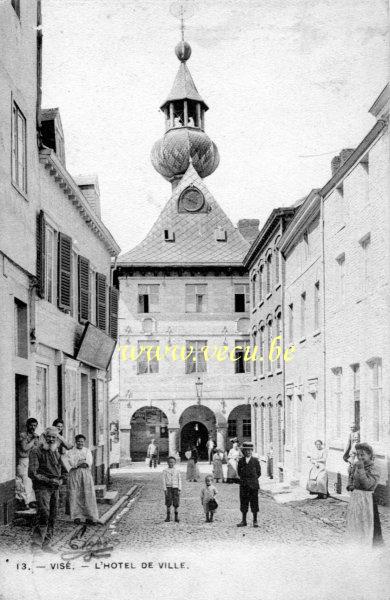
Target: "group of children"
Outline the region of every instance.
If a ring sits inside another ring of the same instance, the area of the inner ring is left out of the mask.
[[[180,503],[181,481],[181,476],[180,472],[176,467],[176,459],[171,456],[167,459],[168,467],[163,472],[163,487],[165,495],[165,504],[167,512],[165,522],[171,521],[171,508],[173,505],[174,511],[174,521],[179,523],[178,510]],[[206,522],[213,522],[214,513],[218,506],[215,496],[217,495],[217,490],[213,484],[213,478],[210,474],[205,477],[205,484],[202,488],[200,496],[201,502],[206,518]]]

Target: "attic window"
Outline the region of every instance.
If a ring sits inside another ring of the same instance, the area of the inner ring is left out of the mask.
[[[226,242],[227,240],[227,234],[226,230],[219,228],[218,227],[215,231],[215,240],[217,241]]]
[[[164,240],[167,242],[174,242],[175,240],[175,233],[170,229],[165,229],[164,232]]]

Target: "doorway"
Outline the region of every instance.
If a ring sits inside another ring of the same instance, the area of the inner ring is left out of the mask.
[[[190,448],[195,446],[198,452],[199,459],[206,460],[208,455],[206,445],[209,437],[209,433],[207,427],[199,421],[192,421],[184,425],[181,431],[181,450],[182,458],[184,458],[184,453]]]
[[[25,430],[25,427],[28,416],[28,377],[23,375],[16,374],[15,377],[15,440],[17,445],[21,432]],[[16,457],[17,455],[17,447],[16,448]]]

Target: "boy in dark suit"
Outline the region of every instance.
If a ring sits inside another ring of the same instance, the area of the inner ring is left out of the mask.
[[[257,518],[257,513],[259,512],[258,497],[258,493],[260,488],[258,480],[261,474],[260,462],[257,458],[252,457],[253,448],[253,444],[249,442],[244,442],[242,447],[243,457],[239,459],[237,471],[240,479],[240,509],[242,513],[242,521],[236,526],[241,527],[247,526],[246,517],[249,505],[253,514],[253,527],[258,527]]]

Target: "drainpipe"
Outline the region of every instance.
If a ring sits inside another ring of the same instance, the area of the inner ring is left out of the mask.
[[[324,197],[320,194],[320,211],[321,233],[321,253],[322,275],[322,295],[321,293],[323,320],[323,327],[322,331],[323,339],[323,400],[324,404],[323,409],[324,427],[323,431],[324,435],[324,445],[327,441],[327,401],[326,392],[327,388],[326,383],[327,368],[326,361],[326,337],[325,304],[325,291],[326,287],[325,264],[325,238],[324,229],[325,225],[324,212]]]

